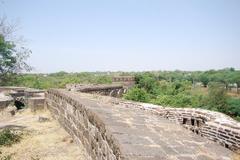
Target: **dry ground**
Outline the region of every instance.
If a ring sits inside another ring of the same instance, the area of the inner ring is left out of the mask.
[[[195,93],[201,93],[205,95],[209,94],[208,93],[208,88],[202,87],[196,87],[192,89],[192,93],[194,94]],[[227,95],[231,97],[240,98],[240,94],[237,93],[236,88],[235,90],[227,91]]]
[[[19,143],[15,144],[10,147],[0,147],[0,158],[7,155],[11,155],[11,160],[87,160],[88,157],[84,148],[80,145],[74,143],[72,139],[63,128],[61,128],[57,121],[51,118],[50,114],[47,111],[39,113],[34,114],[29,111],[30,110],[26,110],[21,113],[17,113],[13,118],[6,120],[0,122],[0,129],[8,127],[18,130],[23,133],[23,137]],[[49,121],[45,122],[39,122],[39,116],[46,117],[50,119]]]

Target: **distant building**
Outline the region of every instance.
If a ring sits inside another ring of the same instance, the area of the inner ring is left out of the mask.
[[[112,82],[115,83],[121,84],[128,88],[131,87],[135,84],[135,77],[133,76],[116,76],[112,77]]]

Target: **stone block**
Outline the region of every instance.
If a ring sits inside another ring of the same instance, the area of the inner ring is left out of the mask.
[[[43,110],[44,108],[45,98],[43,97],[31,97],[33,98],[28,98],[27,101],[27,105],[26,103],[27,107],[29,107],[33,113],[34,112],[35,112],[39,110]]]

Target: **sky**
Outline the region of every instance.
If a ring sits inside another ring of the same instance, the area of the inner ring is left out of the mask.
[[[33,51],[28,61],[34,68],[33,72],[42,73],[47,73],[61,71],[75,72],[92,71],[136,71],[159,70],[199,70],[220,69],[228,67],[233,67],[240,70],[240,0],[100,0],[34,0],[0,0],[0,16],[6,16],[10,22],[18,21],[20,26],[17,34],[23,35],[26,40],[26,46]]]

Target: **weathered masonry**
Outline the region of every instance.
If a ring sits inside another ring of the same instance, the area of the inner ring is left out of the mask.
[[[121,84],[127,88],[132,87],[135,83],[135,77],[133,76],[116,76],[112,77],[112,82],[117,84]]]
[[[118,100],[117,103],[129,107],[136,107],[145,110],[150,111],[158,115],[183,126],[184,127],[201,136],[218,143],[223,146],[233,151],[240,151],[240,123],[234,120],[230,117],[224,114],[207,110],[202,109],[186,108],[175,108],[165,107],[149,104],[143,103],[139,103],[127,101]]]
[[[76,91],[85,93],[96,94],[109,96],[114,97],[120,97],[125,93],[127,89],[122,85],[118,84],[104,85],[93,85],[75,84],[68,84],[67,83],[66,88],[71,91]]]
[[[1,96],[0,94],[0,111],[4,110],[5,109],[9,106],[13,105],[13,98],[12,98],[8,96]]]
[[[239,138],[240,134],[238,128],[239,124],[223,114],[203,110],[166,108],[149,104],[137,103],[104,96],[99,96],[71,91],[54,89],[47,91],[46,98],[46,104],[52,114],[77,142],[82,143],[91,157],[91,159],[128,160],[166,160],[197,160],[201,159],[212,160],[230,160],[233,152],[228,149],[235,150],[239,149]],[[197,135],[183,128],[179,124],[183,125],[200,135]],[[210,138],[224,145],[224,147],[212,141],[207,140],[205,137]],[[218,121],[218,115],[221,120]]]
[[[114,76],[113,78],[112,76],[112,81],[115,82],[128,82],[131,83],[129,82],[133,83],[131,82],[135,83],[135,77],[133,76]]]
[[[44,90],[40,90],[28,88],[22,87],[0,87],[0,93],[9,95],[10,98],[11,96],[11,101],[17,108],[21,108],[23,106],[28,106],[33,111],[44,108],[45,96],[45,92]],[[5,106],[7,106],[6,104]]]

